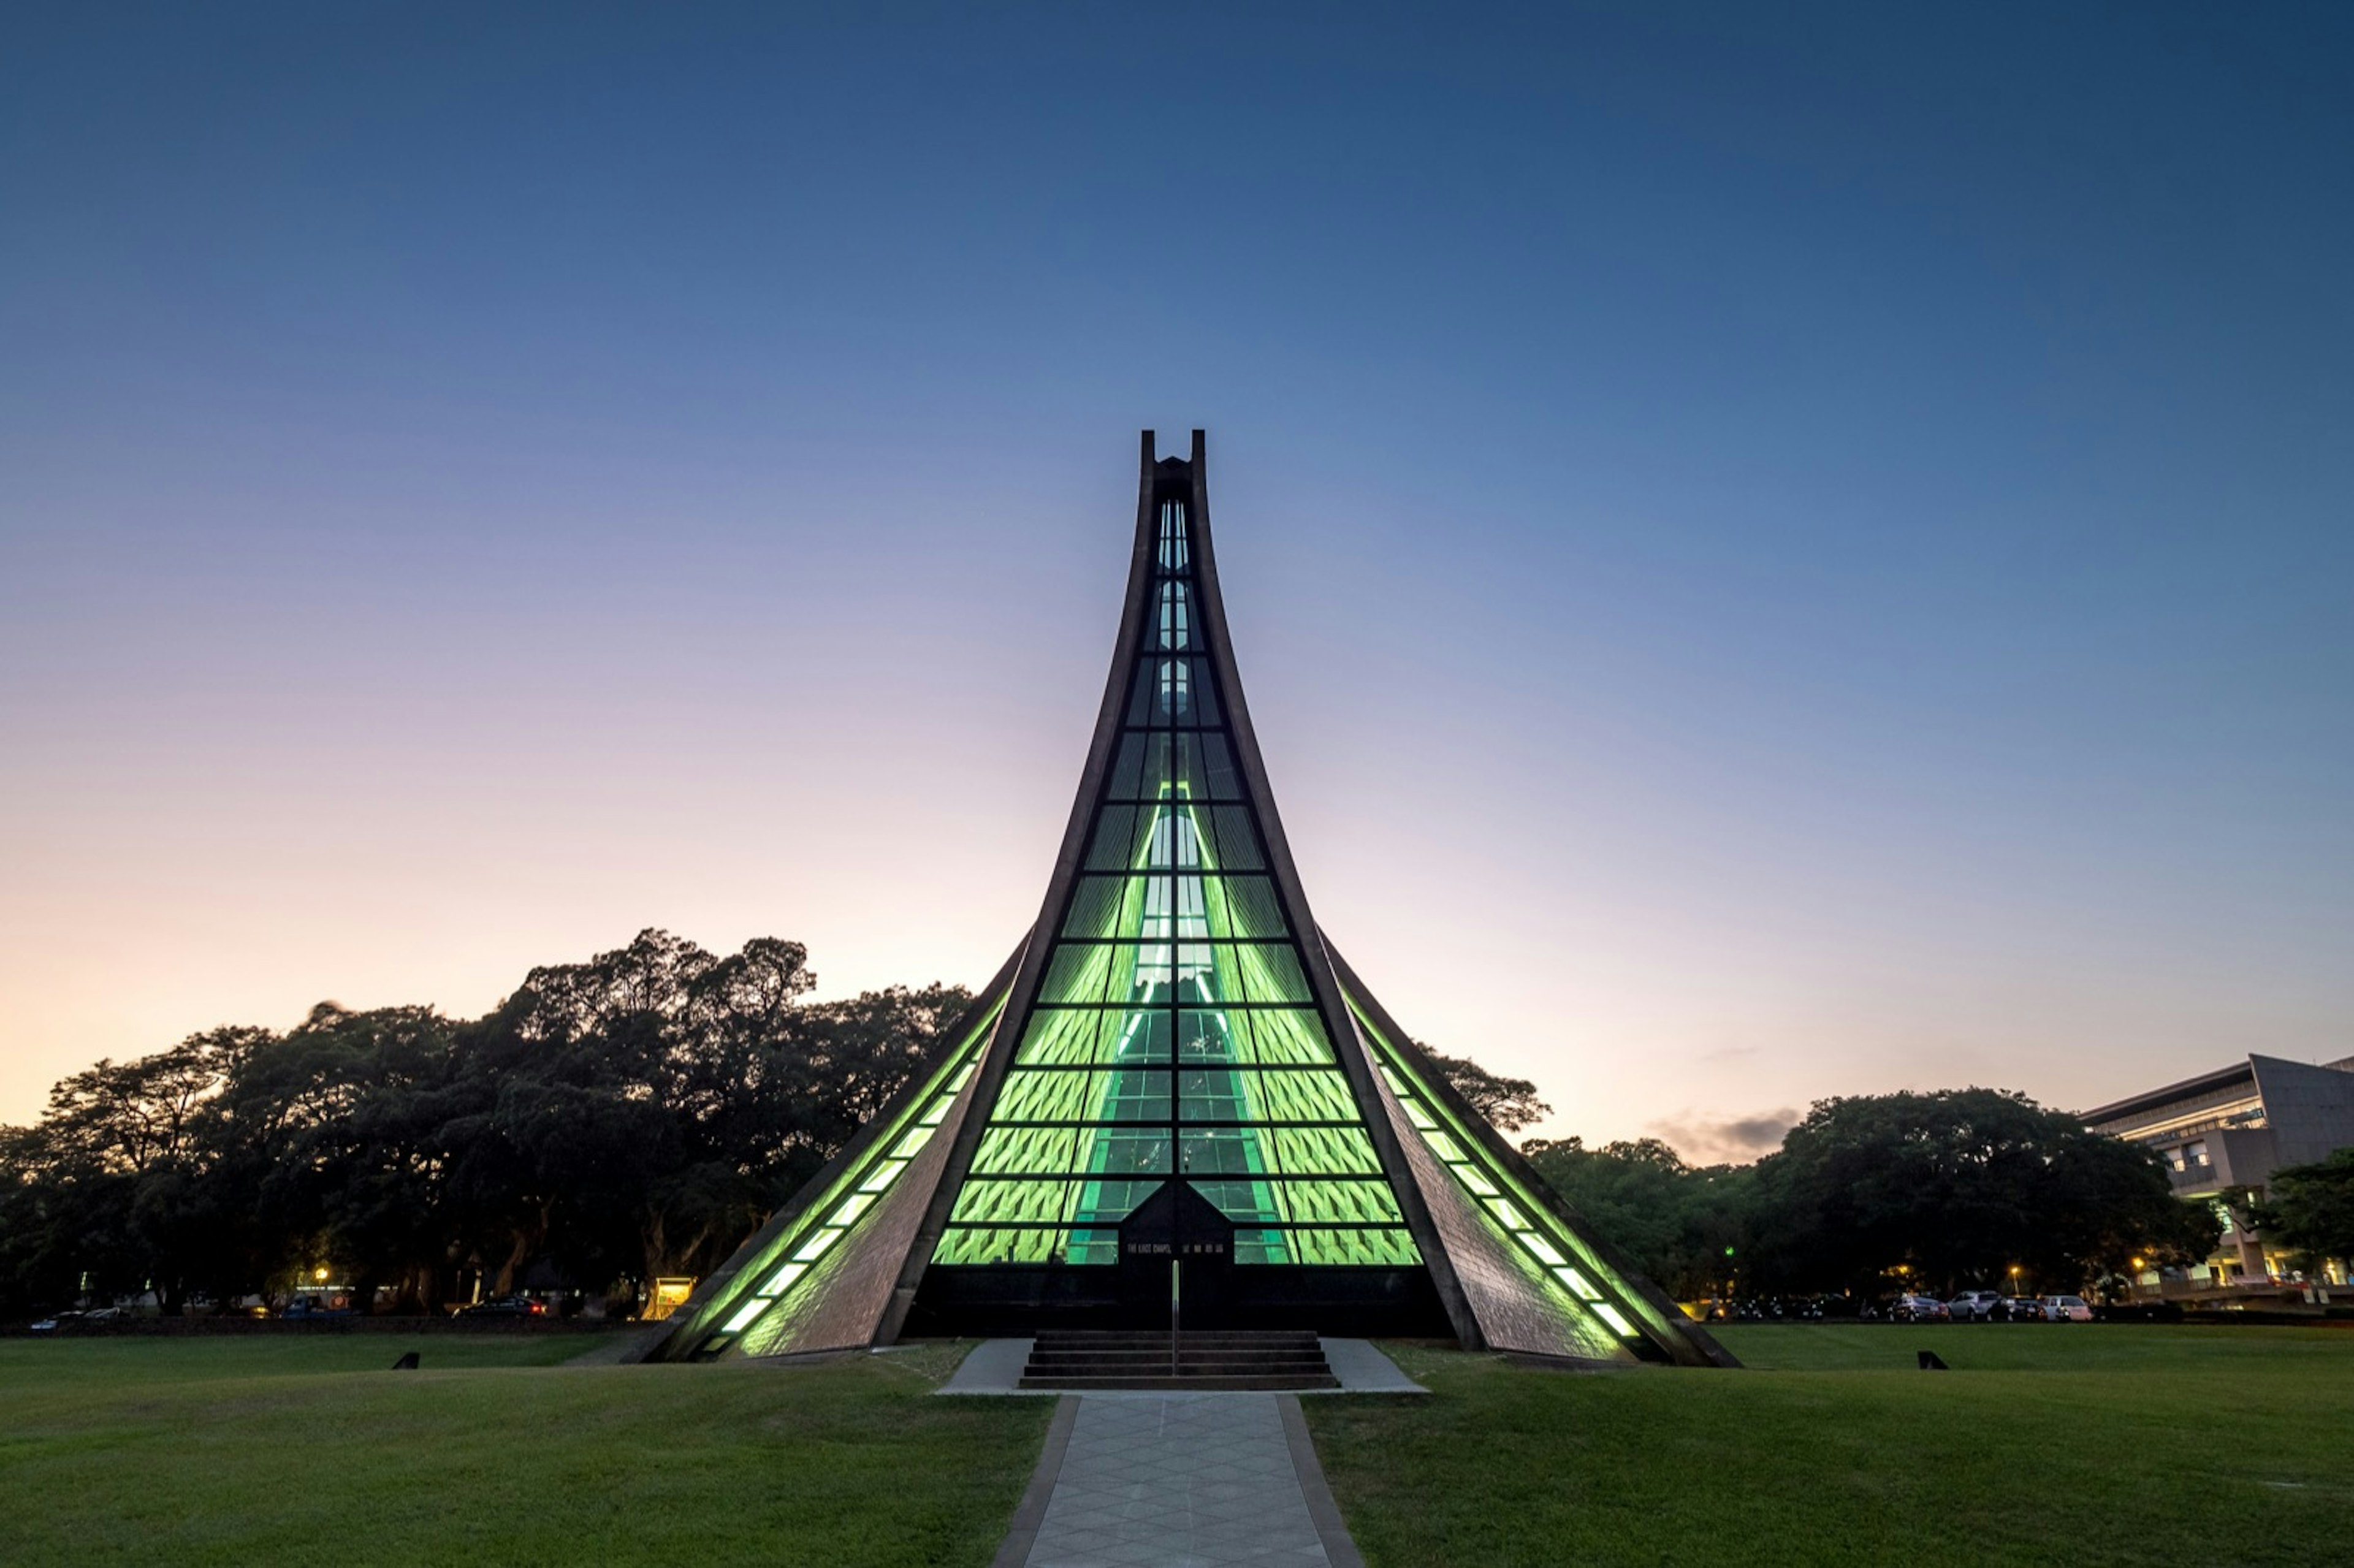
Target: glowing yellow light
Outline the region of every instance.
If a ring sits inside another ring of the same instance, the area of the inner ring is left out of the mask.
[[[323,1283],[328,1278],[330,1272],[329,1268],[323,1266],[314,1269],[314,1280]]]

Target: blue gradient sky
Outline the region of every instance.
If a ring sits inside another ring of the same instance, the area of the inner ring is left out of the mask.
[[[1415,1033],[1548,1088],[1559,1133],[1667,1133],[1691,1154],[1754,1151],[1758,1125],[1828,1094],[1985,1082],[2080,1107],[2261,1050],[2308,1060],[2354,1050],[2354,13],[2342,6],[1688,8],[971,8],[292,6],[15,8],[0,47],[0,1120],[29,1118],[55,1076],[227,1021],[290,1025],[315,1000],[484,1008],[535,963],[581,957],[659,924],[718,948],[769,932],[807,940],[826,990],[987,976],[1035,912],[1103,679],[1133,512],[1134,430],[1208,426],[1228,609],[1278,792],[1320,920]]]

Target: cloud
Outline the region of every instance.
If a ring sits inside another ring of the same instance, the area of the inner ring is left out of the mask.
[[[1727,1118],[1712,1118],[1690,1111],[1679,1118],[1656,1120],[1646,1128],[1673,1147],[1689,1164],[1746,1163],[1776,1149],[1801,1115],[1796,1107],[1784,1107]]]

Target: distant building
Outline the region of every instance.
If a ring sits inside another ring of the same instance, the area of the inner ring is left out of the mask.
[[[2222,1200],[2228,1188],[2265,1189],[2274,1170],[2322,1160],[2340,1148],[2354,1146],[2354,1056],[2318,1065],[2254,1054],[2232,1065],[2084,1112],[2091,1128],[2147,1146],[2165,1159],[2178,1197],[2213,1203],[2228,1226],[2208,1263],[2191,1272],[2193,1285],[2205,1287],[2253,1287],[2293,1277],[2288,1260]],[[2349,1259],[2329,1260],[2323,1277],[2328,1284],[2349,1284]],[[2143,1284],[2158,1284],[2153,1274]]]

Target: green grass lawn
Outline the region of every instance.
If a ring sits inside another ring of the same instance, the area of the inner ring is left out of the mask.
[[[815,1367],[551,1365],[587,1348],[574,1337],[397,1338],[355,1335],[298,1339],[0,1340],[0,1563],[241,1564],[323,1560],[354,1564],[986,1564],[1035,1463],[1052,1401],[930,1398],[962,1350],[932,1346]],[[422,1351],[422,1372],[387,1371],[409,1348]]]
[[[1989,1324],[1960,1328],[1733,1327],[1722,1336],[1751,1371],[1563,1374],[1420,1346],[1393,1351],[1435,1396],[1304,1400],[1333,1489],[1369,1562],[1380,1565],[2141,1563],[2190,1543],[2231,1541],[2232,1556],[2282,1563],[2354,1562],[2354,1330]],[[563,1563],[986,1564],[1035,1461],[1052,1401],[929,1398],[961,1351],[940,1345],[807,1368],[564,1366],[578,1338],[351,1337],[0,1341],[0,1563],[241,1563],[323,1556],[346,1564]],[[1912,1367],[1918,1348],[1936,1349],[1955,1371],[1924,1374]],[[385,1370],[414,1347],[425,1371]]]
[[[2354,1330],[2119,1325],[1988,1325],[1951,1328],[1765,1326],[1726,1328],[1720,1338],[1752,1371],[1642,1371],[1587,1375],[1527,1371],[1490,1357],[1398,1346],[1393,1354],[1434,1396],[1303,1400],[1329,1478],[1356,1541],[1374,1568],[1527,1564],[2138,1564],[2187,1552],[2284,1563],[2354,1563]],[[1914,1351],[1935,1349],[1954,1371],[1915,1371]]]

